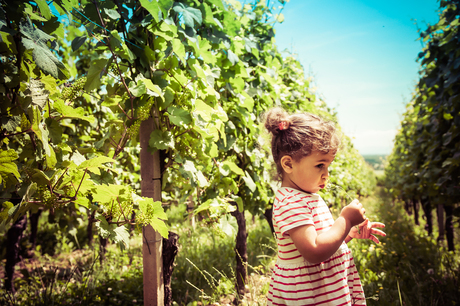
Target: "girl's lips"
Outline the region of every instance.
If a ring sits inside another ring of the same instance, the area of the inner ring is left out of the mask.
[[[322,190],[323,189],[325,188],[325,184],[323,184],[319,186]]]

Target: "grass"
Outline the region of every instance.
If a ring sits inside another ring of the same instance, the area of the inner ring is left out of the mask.
[[[212,304],[216,303],[229,304],[235,299],[235,291],[234,287],[236,262],[234,249],[235,243],[236,223],[231,215],[224,222],[207,227],[198,225],[194,227],[189,224],[178,224],[171,229],[179,235],[180,250],[177,257],[172,279],[173,299],[178,305],[197,304]],[[268,270],[276,252],[276,244],[266,220],[258,218],[253,218],[248,212],[246,215],[248,234],[248,272],[250,276],[247,287],[247,293],[245,300],[252,305],[265,305],[264,293],[268,293]]]
[[[428,236],[424,228],[424,221],[418,227],[404,210],[402,203],[390,201],[383,189],[379,188],[374,196],[361,200],[366,209],[367,215],[371,221],[379,221],[385,223],[387,236],[381,239],[381,244],[376,245],[369,241],[357,240],[350,243],[358,268],[368,301],[368,305],[460,305],[459,277],[460,275],[459,262],[460,257],[452,252],[448,252],[444,244],[438,244],[435,238]]]
[[[421,224],[417,227],[404,210],[401,203],[390,201],[382,188],[378,188],[374,195],[361,200],[371,221],[380,221],[386,224],[386,235],[378,245],[366,240],[353,240],[349,245],[353,253],[368,301],[368,305],[460,305],[459,276],[459,255],[446,251],[445,241],[438,245],[435,232],[431,238],[424,229],[424,221],[420,218]],[[13,297],[0,289],[0,305],[143,305],[142,255],[140,235],[135,235],[128,250],[122,251],[113,245],[109,246],[105,260],[101,264],[97,247],[93,249],[86,247],[81,250],[70,251],[72,245],[64,239],[58,240],[55,255],[42,255],[37,252],[34,260],[23,260],[22,265],[18,266],[16,283],[19,293]],[[174,305],[231,305],[235,297],[235,255],[234,251],[236,223],[230,215],[224,222],[207,227],[197,223],[194,227],[189,220],[177,223],[182,207],[170,208],[167,213],[176,218],[170,229],[179,234],[180,249],[175,262],[172,284]],[[243,305],[265,305],[272,265],[276,256],[276,243],[265,220],[247,214],[249,274]],[[333,213],[337,214],[338,210],[334,208]]]

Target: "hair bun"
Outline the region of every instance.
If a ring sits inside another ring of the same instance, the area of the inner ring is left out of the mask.
[[[279,107],[277,107],[270,109],[265,115],[265,127],[268,131],[274,135],[276,135],[281,131],[287,130],[289,128],[290,124],[289,116],[287,112],[283,109]]]

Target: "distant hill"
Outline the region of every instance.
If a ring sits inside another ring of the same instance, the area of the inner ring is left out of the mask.
[[[375,170],[383,170],[384,168],[384,162],[386,159],[387,155],[363,155],[363,157],[368,164],[372,166]]]

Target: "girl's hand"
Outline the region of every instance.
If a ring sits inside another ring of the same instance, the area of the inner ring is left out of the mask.
[[[379,244],[379,239],[374,235],[386,236],[386,233],[376,228],[383,228],[386,226],[382,223],[378,222],[370,222],[368,218],[365,221],[360,224],[356,227],[353,227],[350,231],[348,235],[352,238],[361,239],[370,239],[376,243],[377,244]]]
[[[363,208],[361,203],[356,199],[349,204],[343,208],[340,214],[340,216],[344,218],[349,221],[351,226],[353,226],[357,225],[361,223],[366,219],[365,216],[365,209]]]

